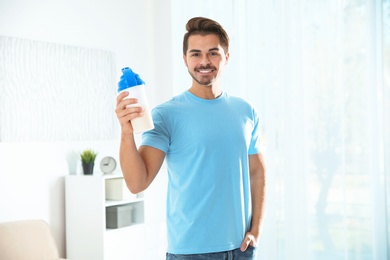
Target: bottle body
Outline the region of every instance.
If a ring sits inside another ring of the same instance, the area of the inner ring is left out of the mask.
[[[145,85],[143,83],[142,85],[132,86],[122,90],[118,93],[124,92],[122,91],[126,91],[130,94],[125,98],[135,98],[138,100],[138,104],[129,105],[131,106],[138,107],[142,107],[143,109],[143,115],[140,117],[134,118],[131,122],[133,129],[133,130],[135,134],[150,130],[154,128],[154,124],[152,119],[151,112],[148,102],[145,89]]]

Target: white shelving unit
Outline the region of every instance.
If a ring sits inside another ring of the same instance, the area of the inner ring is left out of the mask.
[[[145,235],[144,199],[142,193],[132,199],[116,200],[106,200],[106,181],[115,178],[124,178],[120,175],[70,175],[65,177],[66,203],[66,250],[68,259],[77,260],[87,260],[89,259],[98,260],[144,259]],[[131,225],[122,228],[110,229],[106,229],[106,208],[113,206],[128,205],[132,205]]]

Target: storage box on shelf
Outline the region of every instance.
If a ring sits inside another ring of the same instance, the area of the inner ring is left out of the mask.
[[[132,206],[130,205],[121,205],[119,206],[115,206],[107,207],[106,210],[106,227],[109,228],[119,228],[129,226],[132,224]]]
[[[66,199],[66,233],[67,257],[72,260],[85,259],[133,259],[135,255],[141,260],[144,246],[144,199],[142,193],[137,195],[131,194],[127,188],[121,175],[70,175],[65,177]],[[124,242],[121,241],[134,242],[123,247],[117,246]]]
[[[123,178],[107,178],[105,181],[105,192],[106,200],[122,200],[138,198],[136,194],[132,194],[127,187],[125,182]]]

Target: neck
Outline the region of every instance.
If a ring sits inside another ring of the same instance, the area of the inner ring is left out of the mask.
[[[222,95],[222,90],[220,86],[218,85],[205,86],[203,85],[197,84],[193,84],[189,90],[191,93],[198,97],[205,99],[215,99]]]

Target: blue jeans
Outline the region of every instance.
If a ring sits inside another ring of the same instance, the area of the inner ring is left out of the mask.
[[[166,256],[166,260],[254,260],[255,258],[256,252],[256,248],[251,246],[249,246],[245,252],[241,252],[239,248],[234,250],[214,253],[198,254],[173,254],[167,253]]]

